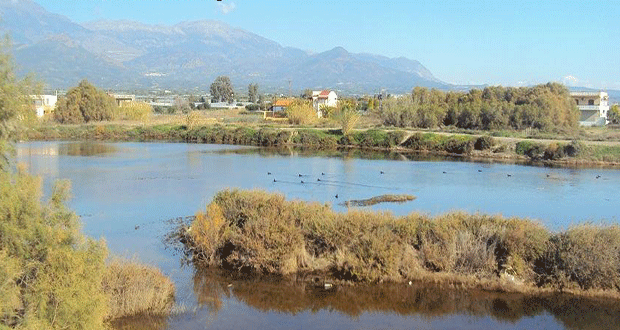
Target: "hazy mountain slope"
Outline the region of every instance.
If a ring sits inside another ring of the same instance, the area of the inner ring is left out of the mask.
[[[22,72],[33,71],[51,87],[62,88],[73,85],[83,77],[102,87],[126,89],[138,88],[197,89],[205,90],[217,75],[229,75],[237,89],[244,90],[248,83],[257,82],[264,90],[288,91],[289,84],[295,92],[307,88],[333,88],[347,92],[372,93],[384,88],[394,93],[409,91],[415,86],[450,88],[438,80],[419,62],[403,58],[391,58],[370,54],[352,54],[340,47],[322,53],[311,55],[301,50],[282,46],[276,42],[219,21],[207,20],[184,22],[171,26],[163,25],[151,25],[130,21],[96,21],[78,25],[63,16],[50,13],[30,0],[0,0],[0,29],[11,32],[16,43],[16,60]]]

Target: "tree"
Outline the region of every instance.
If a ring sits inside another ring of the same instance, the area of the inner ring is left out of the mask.
[[[29,95],[34,94],[38,94],[35,90],[32,83],[28,78],[21,80],[16,78],[14,71],[14,66],[12,57],[8,51],[11,44],[10,38],[7,35],[0,43],[0,170],[5,170],[9,167],[10,152],[12,148],[9,140],[9,136],[12,130],[24,119],[34,115],[33,105]]]
[[[312,97],[312,90],[310,89],[304,89],[304,90],[300,96],[303,99],[311,99]]]
[[[608,113],[608,120],[609,120],[611,124],[620,124],[620,107],[617,105],[619,104],[616,104],[612,106]]]
[[[234,100],[233,95],[233,87],[229,77],[227,76],[218,76],[215,80],[210,87],[210,91],[212,98],[219,102],[227,101],[231,104]]]
[[[82,80],[77,87],[70,89],[66,95],[58,101],[54,114],[55,120],[61,123],[78,123],[108,120],[112,119],[117,107],[114,98],[91,84],[86,80]]]
[[[180,97],[176,97],[174,101],[174,105],[173,106],[174,112],[180,112],[184,114],[188,114],[192,109],[191,109],[189,101],[187,99]]]
[[[42,194],[40,179],[7,166],[9,157],[5,148],[9,146],[9,138],[15,122],[28,113],[33,111],[31,95],[33,90],[28,80],[18,80],[14,74],[11,55],[4,51],[9,39],[0,44],[0,149],[3,161],[0,166],[0,243],[0,328],[91,329],[103,328],[108,299],[101,290],[101,281],[105,265],[106,249],[104,243],[86,239],[80,232],[78,217],[64,205],[68,195],[68,183],[60,183],[53,188],[47,205],[40,201]]]
[[[254,103],[256,103],[258,98],[258,84],[249,84],[248,89],[248,94],[249,102]]]

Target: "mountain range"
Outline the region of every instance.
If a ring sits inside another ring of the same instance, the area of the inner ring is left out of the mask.
[[[288,92],[289,88],[296,92],[307,88],[314,89],[328,88],[350,93],[376,93],[383,89],[392,93],[408,92],[415,86],[421,86],[448,89],[454,87],[438,79],[418,61],[402,57],[393,58],[367,53],[353,54],[341,47],[315,54],[282,45],[248,31],[232,27],[222,22],[210,20],[183,22],[173,25],[150,25],[127,20],[116,21],[104,20],[78,24],[64,16],[48,12],[32,0],[0,0],[0,31],[11,35],[15,60],[20,74],[31,72],[51,89],[75,86],[83,77],[102,88],[120,90],[152,90],[156,89],[207,90],[211,82],[219,75],[228,75],[237,89],[242,90],[250,83],[258,83],[263,91]]]
[[[208,91],[212,81],[219,75],[228,75],[238,91],[247,92],[247,84],[258,83],[262,92],[297,93],[305,89],[331,89],[348,94],[375,94],[384,89],[387,93],[405,93],[418,86],[448,90],[466,90],[485,86],[451,85],[438,79],[418,61],[402,57],[394,58],[365,53],[351,53],[340,46],[317,54],[290,47],[285,47],[274,41],[218,21],[210,20],[182,22],[175,25],[152,25],[126,20],[103,20],[78,24],[64,16],[49,12],[32,0],[0,0],[0,33],[8,33],[12,39],[14,56],[19,74],[34,73],[35,77],[46,84],[47,89],[64,89],[77,85],[84,77],[101,88],[120,91],[152,91],[157,90]],[[620,102],[620,91],[608,90],[612,102]]]

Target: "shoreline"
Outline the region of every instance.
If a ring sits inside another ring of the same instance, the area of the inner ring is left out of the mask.
[[[289,147],[322,150],[364,150],[447,157],[473,162],[506,162],[524,165],[576,168],[620,168],[620,146],[602,146],[580,142],[567,144],[553,140],[542,142],[533,142],[529,139],[513,139],[509,142],[490,136],[480,136],[463,134],[425,133],[399,130],[379,129],[358,130],[347,136],[342,135],[339,130],[332,129],[300,128],[254,128],[242,126],[229,126],[213,125],[201,126],[188,130],[184,125],[158,125],[146,126],[85,124],[81,125],[46,125],[17,132],[14,137],[19,141],[90,141],[113,142],[174,142],[241,145],[261,147]],[[582,154],[569,155],[563,150],[572,148],[574,143]],[[599,155],[610,148],[614,148],[608,155]],[[595,159],[592,155],[605,159]]]

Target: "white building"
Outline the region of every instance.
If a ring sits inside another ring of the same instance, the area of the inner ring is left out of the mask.
[[[608,123],[607,116],[609,109],[609,98],[607,92],[587,92],[578,91],[570,93],[577,105],[581,113],[579,124],[582,126],[603,126]]]
[[[57,102],[57,95],[31,95],[31,97],[34,101],[37,117],[40,118],[46,114],[51,113],[54,109]]]
[[[322,117],[322,112],[321,110],[325,107],[336,107],[338,99],[337,98],[337,94],[333,91],[325,90],[320,91],[313,91],[312,94],[313,108],[317,111],[318,117]]]

